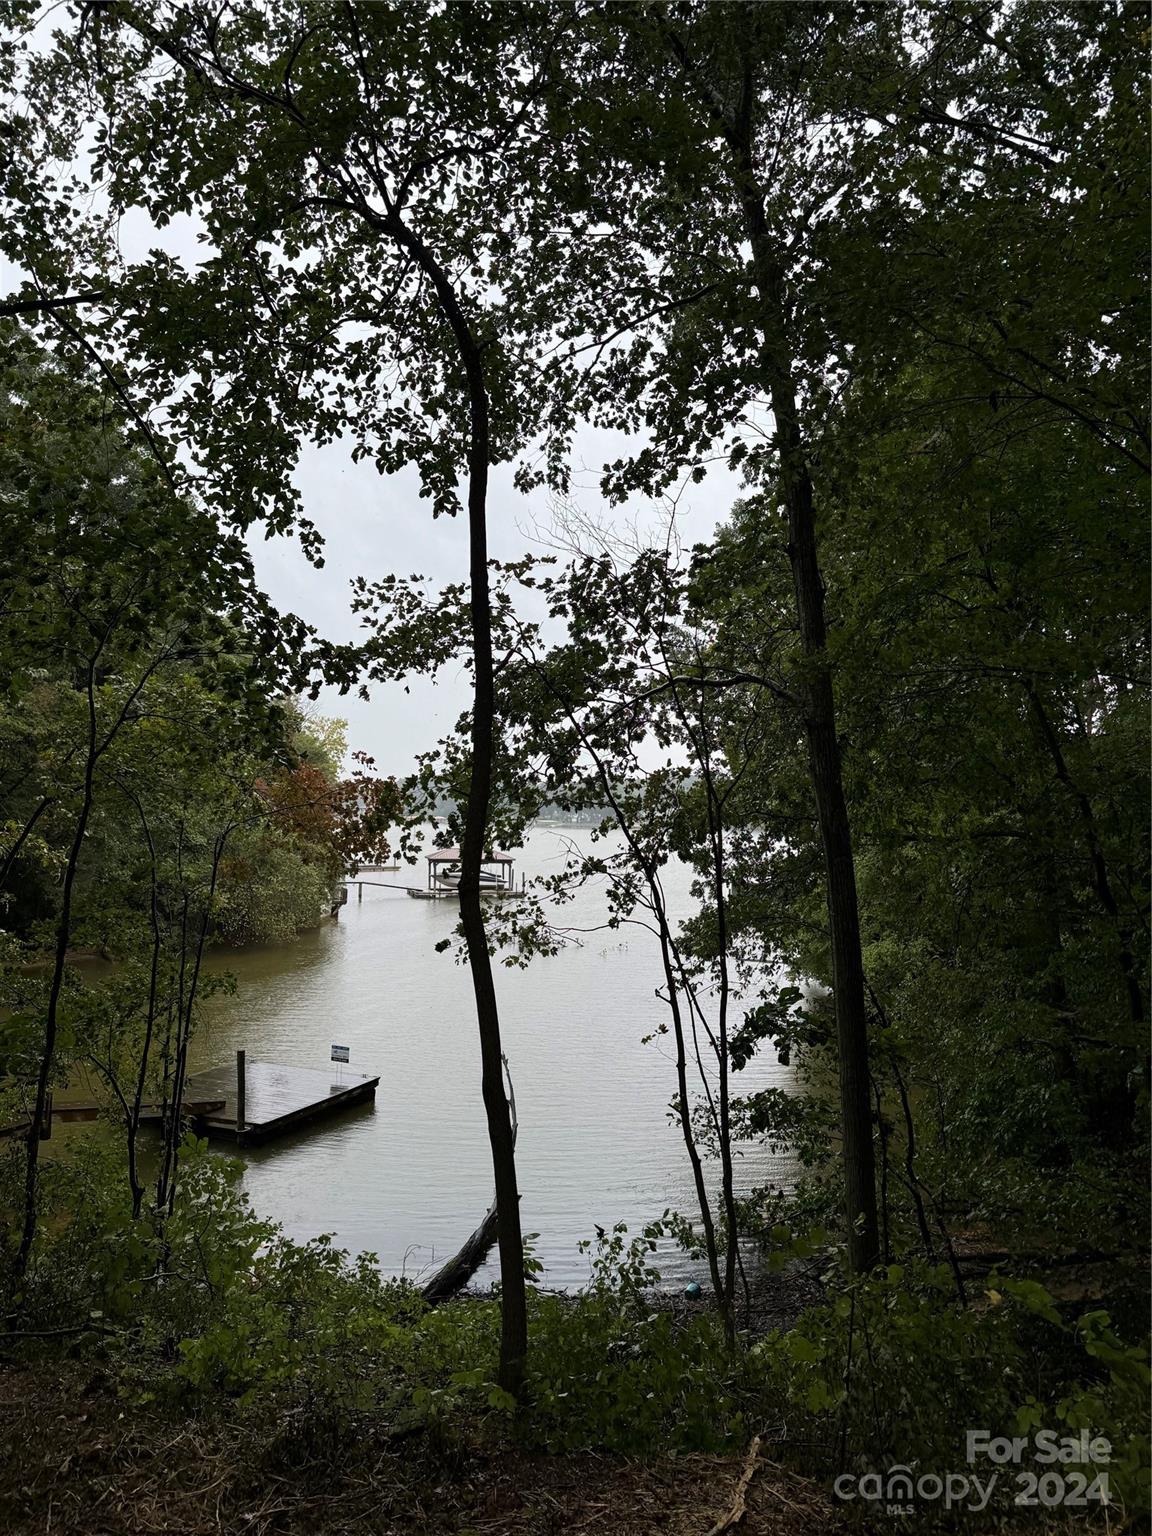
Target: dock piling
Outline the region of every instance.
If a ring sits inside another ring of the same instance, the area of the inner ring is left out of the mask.
[[[199,1109],[190,1113],[197,1134],[231,1140],[243,1146],[264,1141],[291,1131],[320,1118],[374,1099],[379,1077],[354,1074],[337,1082],[329,1069],[320,1070],[254,1060],[248,1063],[243,1052],[237,1052],[237,1062],[195,1073],[187,1080],[186,1103],[195,1103]]]

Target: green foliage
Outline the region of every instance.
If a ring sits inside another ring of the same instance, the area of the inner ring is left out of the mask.
[[[529,1379],[530,1410],[522,1428],[530,1440],[554,1451],[597,1448],[634,1453],[662,1450],[718,1450],[738,1446],[745,1436],[751,1402],[741,1361],[729,1352],[720,1320],[704,1313],[679,1324],[668,1310],[628,1303],[622,1295],[595,1290],[576,1298],[536,1296],[532,1310],[533,1363]]]
[[[1141,1247],[1147,1225],[1146,45],[1146,9],[1133,5],[730,6],[690,0],[671,7],[374,5],[315,15],[311,7],[97,6],[49,48],[0,50],[6,109],[0,242],[37,294],[102,283],[100,302],[64,326],[51,367],[23,333],[6,328],[0,454],[0,577],[0,853],[7,866],[0,1064],[17,1084],[85,1057],[119,1089],[157,1016],[150,977],[168,989],[195,936],[284,937],[316,914],[345,846],[319,835],[308,783],[331,780],[340,734],[282,709],[280,687],[301,681],[301,627],[280,625],[254,594],[246,548],[178,487],[186,459],[222,523],[298,530],[313,560],[321,545],[292,476],[301,444],[348,443],[385,473],[414,466],[435,512],[452,511],[475,426],[462,407],[460,331],[489,389],[484,464],[515,463],[517,485],[568,489],[567,449],[580,418],[640,440],[603,471],[609,499],[699,482],[717,456],[744,477],[747,494],[715,541],[682,564],[667,543],[622,567],[601,551],[540,582],[527,562],[501,571],[497,599],[500,820],[515,833],[545,799],[585,810],[611,796],[627,854],[593,853],[553,884],[610,876],[608,927],[659,918],[661,870],[676,856],[695,869],[700,912],[665,940],[667,996],[690,1010],[715,982],[721,1076],[769,1042],[795,1082],[724,1106],[741,1130],[797,1155],[810,1177],[745,1204],[745,1226],[781,1255],[812,1249],[792,1234],[836,1206],[836,1038],[827,997],[794,978],[833,984],[823,845],[809,786],[813,680],[833,685],[870,1010],[871,1091],[887,1250],[908,1261],[842,1292],[738,1363],[707,1320],[681,1328],[647,1306],[650,1242],[607,1233],[585,1298],[536,1298],[535,1407],[516,1424],[546,1445],[719,1446],[748,1426],[743,1398],[788,1408],[863,1464],[954,1455],[955,1423],[1089,1423],[1116,1438],[1127,1496],[1140,1498],[1142,1359],[1103,1309],[1071,1320],[1036,1279],[1015,1277],[963,1308],[937,1258],[945,1226],[1033,1252]],[[193,1399],[224,1391],[256,1409],[501,1421],[512,1405],[493,1384],[494,1308],[471,1303],[429,1314],[323,1243],[294,1246],[260,1227],[191,1150],[173,1213],[138,1220],[89,1155],[44,1177],[63,1227],[43,1240],[19,1296],[30,1312],[182,1339],[177,1380]],[[356,590],[372,636],[363,648],[321,648],[342,685],[443,666],[469,644],[469,601],[457,585],[438,604],[394,576]],[[193,269],[158,249],[126,262],[111,237],[120,216],[197,220],[205,259]],[[819,554],[820,620],[802,635],[784,521],[802,481]],[[132,958],[116,983],[87,998],[63,959],[73,940]],[[470,775],[467,723],[413,786],[459,800]],[[493,934],[517,964],[557,942],[540,917],[509,912]],[[517,582],[545,601],[558,641],[521,620],[510,595]],[[677,1117],[726,1156],[726,1135],[680,1089]],[[53,976],[25,975],[19,962],[56,939]],[[184,452],[158,441],[145,419],[162,409]],[[733,977],[752,1000],[739,1023],[726,1017]],[[36,13],[19,0],[5,14],[27,34]],[[49,1014],[60,1043],[54,1064],[39,1044]]]
[[[219,935],[233,944],[280,941],[292,938],[303,929],[313,928],[332,902],[332,878],[291,841],[270,830],[253,830],[233,840],[224,869],[216,918]]]
[[[71,1329],[62,1346],[102,1357],[134,1412],[161,1398],[174,1410],[210,1411],[223,1402],[274,1430],[272,1451],[288,1465],[305,1453],[339,1459],[360,1426],[505,1437],[554,1452],[594,1449],[630,1454],[732,1450],[755,1428],[783,1421],[808,1470],[884,1468],[896,1462],[946,1470],[962,1459],[966,1427],[1006,1434],[1087,1429],[1112,1441],[1111,1484],[1132,1509],[1147,1497],[1147,1350],[1124,1340],[1107,1312],[1071,1310],[1034,1280],[992,1277],[970,1306],[957,1304],[951,1271],[912,1262],[843,1288],[833,1279],[827,1303],[804,1311],[792,1329],[731,1347],[717,1316],[703,1311],[681,1319],[652,1292],[654,1228],[631,1240],[620,1225],[598,1237],[590,1286],[578,1295],[530,1293],[531,1364],[524,1405],[519,1408],[495,1385],[500,1313],[496,1301],[470,1297],[430,1310],[410,1284],[383,1279],[371,1254],[352,1260],[325,1238],[297,1245],[255,1216],[238,1187],[240,1166],[189,1142],[173,1215],[168,1221],[133,1219],[109,1143],[91,1138],[76,1157],[50,1166],[43,1229],[24,1286],[22,1327]],[[7,1157],[0,1205],[18,1198],[19,1160]],[[818,1233],[796,1243],[782,1231],[777,1241],[809,1255]]]
[[[173,1216],[133,1219],[114,1149],[106,1140],[90,1138],[73,1158],[52,1164],[45,1182],[42,1230],[20,1299],[23,1328],[80,1327],[77,1347],[97,1349],[117,1371],[124,1397],[139,1409],[162,1394],[170,1403],[205,1409],[225,1398],[244,1411],[284,1425],[283,1454],[296,1442],[330,1448],[366,1414],[398,1427],[485,1423],[551,1449],[595,1447],[629,1451],[716,1448],[738,1443],[743,1433],[741,1371],[714,1319],[702,1315],[686,1327],[649,1303],[651,1232],[629,1243],[623,1227],[605,1235],[595,1259],[593,1285],[579,1297],[533,1293],[531,1319],[534,1348],[527,1411],[508,1423],[513,1403],[495,1384],[500,1315],[494,1301],[466,1299],[430,1311],[410,1284],[384,1279],[370,1253],[353,1261],[326,1238],[296,1244],[256,1217],[238,1187],[241,1165],[208,1153],[203,1143],[187,1143]],[[0,1209],[19,1202],[18,1157],[7,1157]]]
[[[1148,1510],[1152,1502],[1152,1449],[1149,1437],[1149,1391],[1152,1381],[1147,1340],[1138,1345],[1118,1338],[1109,1312],[1099,1308],[1064,1321],[1050,1296],[1033,1282],[1003,1281],[1002,1290],[1064,1335],[1065,1346],[1044,1403],[1030,1393],[1016,1411],[1015,1428],[1018,1433],[1031,1433],[1041,1427],[1067,1433],[1086,1429],[1092,1434],[1104,1433],[1112,1445],[1109,1474],[1122,1499],[1133,1510]]]
[[[860,1470],[902,1464],[943,1471],[964,1464],[966,1429],[980,1427],[995,1435],[1030,1434],[1041,1428],[1065,1434],[1084,1428],[1109,1439],[1114,1451],[1107,1468],[1114,1492],[1132,1509],[1146,1507],[1148,1495],[1147,1415],[1148,1345],[1123,1343],[1112,1330],[1107,1312],[1090,1312],[1068,1319],[1041,1283],[1029,1280],[994,1281],[972,1306],[957,1305],[949,1269],[893,1265],[871,1278],[834,1292],[827,1305],[808,1309],[789,1333],[771,1335],[752,1346],[752,1355],[762,1372],[761,1389],[786,1410],[792,1430],[823,1443],[825,1464],[844,1462]]]
[[[170,467],[124,417],[121,402],[87,361],[47,352],[7,320],[0,325],[0,693],[0,1091],[16,1121],[42,1093],[87,1071],[125,1125],[133,1199],[141,1203],[132,1104],[169,1098],[202,1002],[217,984],[201,978],[200,961],[207,942],[285,940],[326,916],[345,865],[366,838],[378,845],[396,797],[365,768],[342,781],[343,727],[293,703],[283,689],[301,678],[304,627],[278,617],[255,587],[248,549],[193,497],[179,494]],[[114,970],[82,968],[85,952],[118,962]],[[179,1160],[171,1146],[158,1177],[163,1191]]]
[[[896,1461],[945,1466],[961,1444],[964,1425],[998,1426],[1008,1421],[1014,1404],[1013,1377],[1019,1366],[1019,1349],[1007,1313],[982,1314],[955,1305],[952,1276],[945,1268],[910,1271],[894,1264],[874,1279],[861,1282],[834,1297],[828,1306],[808,1310],[789,1334],[769,1336],[752,1351],[769,1365],[792,1407],[806,1415],[812,1428],[827,1435],[830,1451],[837,1435],[843,1436],[850,1455],[877,1466]]]
[[[265,1407],[322,1403],[328,1412],[349,1415],[378,1406],[383,1384],[402,1375],[412,1352],[412,1336],[401,1323],[421,1310],[409,1287],[382,1280],[369,1254],[353,1264],[324,1237],[298,1245],[272,1233],[254,1256],[246,1272],[229,1276],[229,1285],[203,1331],[181,1339],[177,1375],[188,1388],[210,1396],[221,1391],[246,1403],[259,1400]]]
[[[256,1254],[272,1235],[273,1229],[255,1217],[239,1187],[242,1167],[208,1153],[206,1143],[189,1138],[180,1149],[182,1176],[172,1216],[149,1210],[134,1220],[122,1166],[123,1150],[110,1138],[96,1135],[77,1138],[66,1157],[45,1162],[42,1175],[43,1223],[29,1268],[17,1294],[22,1326],[36,1328],[70,1327],[87,1318],[114,1332],[140,1330],[149,1349],[168,1348],[184,1330],[206,1327],[223,1299],[248,1271]],[[23,1173],[18,1143],[4,1147],[0,1207],[8,1220],[20,1205]]]
[[[740,1406],[745,1385],[739,1363],[727,1349],[718,1322],[707,1315],[681,1326],[667,1310],[654,1310],[641,1288],[652,1278],[649,1235],[629,1243],[619,1227],[599,1244],[592,1287],[577,1297],[533,1293],[530,1304],[531,1362],[523,1412],[494,1381],[500,1322],[495,1302],[467,1299],[429,1311],[408,1285],[382,1281],[369,1254],[352,1263],[325,1240],[299,1246],[276,1237],[262,1249],[243,1285],[232,1290],[226,1310],[202,1333],[180,1343],[179,1379],[199,1393],[229,1392],[256,1412],[293,1411],[329,1424],[372,1411],[401,1426],[436,1425],[446,1430],[474,1420],[549,1450],[600,1448],[623,1451],[718,1448],[740,1443],[744,1424]]]
[[[532,1304],[533,1356],[529,1379],[529,1410],[520,1432],[553,1452],[599,1447],[632,1453],[665,1450],[721,1449],[738,1444],[744,1434],[748,1384],[740,1360],[729,1348],[719,1318],[700,1314],[683,1324],[666,1308],[654,1307],[653,1288],[660,1280],[651,1260],[664,1224],[655,1222],[631,1240],[623,1223],[597,1234],[589,1287],[577,1296],[536,1295]]]

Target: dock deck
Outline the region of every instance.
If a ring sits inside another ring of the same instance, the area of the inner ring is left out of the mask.
[[[246,1065],[245,1114],[243,1127],[238,1130],[236,1118],[237,1080],[234,1065],[218,1067],[190,1075],[186,1086],[186,1100],[219,1102],[220,1107],[192,1117],[198,1134],[232,1140],[243,1146],[286,1133],[313,1120],[373,1098],[380,1079],[342,1070],[322,1071],[269,1062],[249,1061]]]

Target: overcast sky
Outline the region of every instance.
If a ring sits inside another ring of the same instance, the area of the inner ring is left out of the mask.
[[[468,561],[466,516],[432,518],[429,501],[420,499],[415,469],[383,477],[368,460],[353,463],[347,448],[303,446],[296,472],[306,515],[325,536],[325,567],[311,566],[292,537],[265,538],[258,527],[249,536],[258,579],[278,609],[297,613],[330,640],[351,641],[364,633],[351,609],[351,580],[360,575],[372,582],[390,573],[425,575],[435,587],[467,580]],[[403,684],[373,684],[370,702],[325,687],[315,708],[347,720],[349,749],[369,752],[381,772],[401,775],[410,770],[415,754],[433,746],[451,727],[469,701],[469,680],[462,671],[449,671],[434,682],[413,678],[406,693]],[[575,437],[573,506],[586,518],[612,527],[650,529],[661,542],[668,512],[662,505],[634,500],[624,507],[612,507],[598,494],[599,467],[640,442],[586,428]],[[547,533],[555,519],[547,494],[525,497],[514,489],[510,469],[501,466],[492,477],[489,502],[490,550],[494,559],[509,560],[528,552],[547,553]],[[703,483],[688,486],[677,501],[676,530],[685,548],[710,536],[739,493],[739,480],[722,465],[714,465]],[[0,294],[15,291],[21,274],[0,259]],[[203,246],[179,251],[191,264],[204,257]]]
[[[292,538],[265,540],[255,531],[251,541],[258,577],[275,604],[299,614],[333,640],[353,639],[361,632],[350,608],[350,581],[360,574],[373,581],[388,573],[423,574],[436,586],[467,580],[468,565],[466,516],[432,518],[428,501],[419,499],[415,471],[383,477],[366,461],[353,464],[346,450],[335,447],[303,450],[296,475],[306,512],[326,538],[326,562],[322,571],[311,567]],[[408,694],[399,684],[374,685],[370,702],[324,689],[318,708],[348,720],[349,748],[368,751],[386,773],[406,773],[416,753],[433,745],[452,725],[469,700],[469,680],[462,672],[444,673],[438,682],[412,680]],[[494,559],[508,560],[530,551],[546,553],[539,533],[553,522],[547,495],[526,498],[513,489],[510,470],[501,467],[493,476],[489,500],[490,550]],[[623,527],[633,523],[659,531],[666,515],[660,506],[635,502],[624,508],[611,508],[596,490],[600,463],[617,455],[624,439],[587,430],[577,436],[575,503],[584,516]],[[709,537],[739,493],[737,478],[718,465],[702,484],[691,486],[679,500],[675,525],[685,547]]]
[[[435,587],[468,579],[467,523],[463,511],[457,517],[433,519],[428,501],[419,498],[415,470],[384,477],[366,460],[354,464],[346,447],[303,447],[295,477],[302,495],[304,515],[313,521],[326,540],[325,565],[318,571],[304,558],[294,538],[265,539],[258,527],[249,535],[258,579],[278,609],[295,612],[333,641],[350,641],[363,634],[350,606],[352,579],[360,575],[373,582],[390,573],[425,575]],[[450,729],[469,701],[469,680],[462,671],[444,672],[438,681],[373,685],[370,702],[326,687],[315,708],[347,720],[349,749],[369,752],[381,772],[402,775],[411,769],[415,754],[429,748]],[[650,530],[661,543],[668,513],[662,505],[635,500],[618,509],[605,502],[597,490],[601,465],[641,446],[641,440],[585,427],[575,435],[572,504],[582,516],[600,525]],[[492,476],[489,503],[491,557],[507,561],[530,551],[548,553],[539,533],[554,524],[547,494],[526,498],[514,490],[510,469],[500,468]],[[739,478],[718,463],[700,485],[689,485],[676,500],[676,530],[685,548],[710,536],[739,493]],[[166,251],[193,270],[210,252],[197,238],[198,223],[183,215],[160,231],[136,211],[119,222],[120,248],[126,261],[142,260],[153,247]],[[23,275],[0,257],[0,293],[15,292]]]

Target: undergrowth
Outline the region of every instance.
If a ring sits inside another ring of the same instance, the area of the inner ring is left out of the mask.
[[[496,1299],[469,1297],[431,1309],[411,1284],[382,1277],[372,1254],[353,1259],[324,1238],[298,1244],[255,1216],[239,1187],[240,1166],[186,1143],[179,1200],[170,1220],[133,1219],[112,1151],[93,1138],[74,1158],[45,1167],[43,1231],[24,1282],[15,1286],[5,1249],[6,1355],[21,1360],[55,1352],[99,1366],[130,1413],[209,1414],[222,1407],[268,1429],[269,1454],[290,1466],[317,1457],[338,1458],[358,1426],[399,1439],[416,1432],[448,1443],[461,1434],[548,1452],[595,1450],[636,1454],[737,1451],[758,1433],[791,1465],[814,1476],[859,1475],[893,1466],[965,1470],[965,1432],[1032,1436],[1044,1428],[1066,1437],[1083,1428],[1108,1439],[1110,1491],[1130,1509],[1147,1505],[1146,1353],[1121,1336],[1108,1311],[1060,1308],[1035,1280],[993,1277],[966,1306],[956,1302],[949,1271],[911,1262],[849,1284],[830,1252],[827,1303],[807,1309],[790,1330],[728,1343],[718,1320],[704,1308],[685,1319],[658,1302],[650,1234],[630,1240],[622,1227],[602,1237],[588,1288],[575,1297],[532,1291],[528,1391],[518,1406],[495,1383],[500,1318]],[[3,1163],[0,1204],[11,1209],[18,1198],[19,1159]]]

